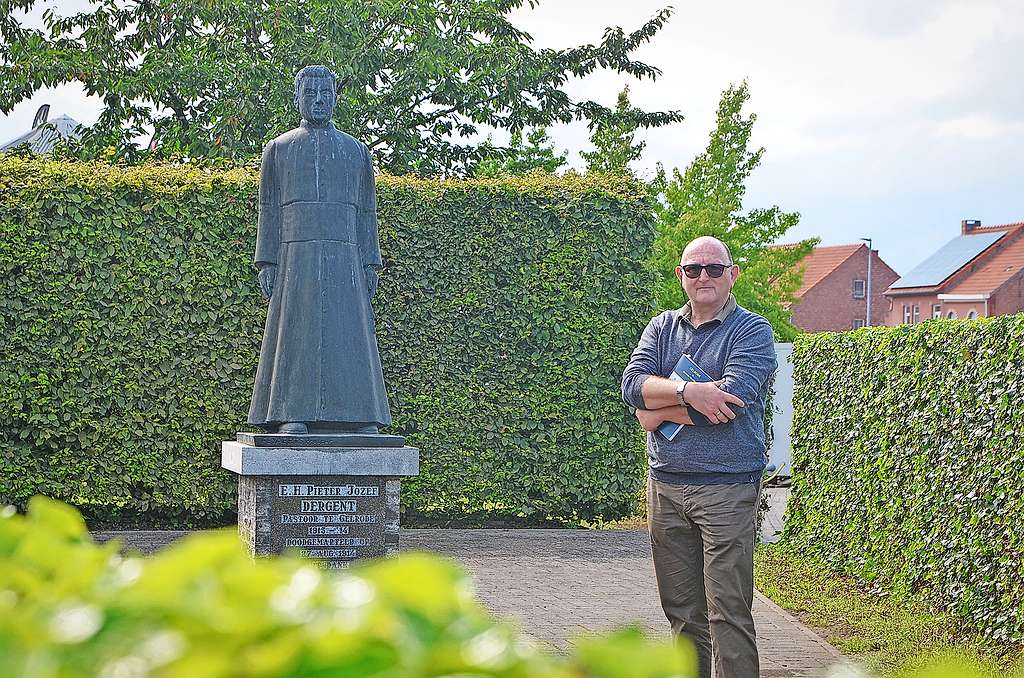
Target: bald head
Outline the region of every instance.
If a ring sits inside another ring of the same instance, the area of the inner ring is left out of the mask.
[[[681,256],[681,263],[684,263],[702,254],[701,258],[709,256],[720,258],[720,263],[732,263],[731,254],[727,246],[720,240],[711,236],[702,236],[693,240],[685,247]]]
[[[686,294],[695,316],[705,320],[711,318],[724,307],[739,273],[739,268],[733,261],[728,247],[719,239],[707,235],[691,241],[683,251],[679,265],[676,269],[676,275],[683,290]]]

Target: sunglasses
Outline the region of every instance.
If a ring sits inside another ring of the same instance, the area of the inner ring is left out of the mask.
[[[700,277],[702,271],[706,271],[709,277],[713,278],[717,278],[721,277],[727,268],[731,268],[732,264],[710,264],[706,265],[694,264],[688,264],[681,267],[687,278],[696,279]]]

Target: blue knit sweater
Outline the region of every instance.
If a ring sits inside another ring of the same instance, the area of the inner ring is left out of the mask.
[[[689,309],[684,308],[665,312],[650,320],[622,376],[622,398],[629,405],[643,410],[642,384],[651,376],[669,377],[681,354],[688,354],[713,379],[726,379],[722,388],[744,400],[745,407],[730,407],[738,415],[730,422],[715,425],[693,408],[688,408],[695,425],[684,427],[671,442],[657,432],[648,433],[647,450],[652,474],[656,479],[679,483],[750,482],[764,470],[767,461],[764,428],[765,401],[771,378],[777,368],[772,327],[762,316],[738,306],[722,320],[712,320],[695,329],[689,322]],[[751,478],[732,478],[740,473]]]

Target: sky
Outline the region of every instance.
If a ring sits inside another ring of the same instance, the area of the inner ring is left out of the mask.
[[[656,163],[683,169],[706,144],[722,89],[746,79],[752,94],[746,110],[757,114],[752,143],[766,149],[762,163],[749,180],[745,208],[777,206],[801,213],[801,221],[782,240],[786,242],[817,236],[824,245],[849,244],[870,237],[881,258],[903,275],[956,234],[962,219],[979,219],[986,225],[1024,221],[1024,4],[1018,0],[858,0],[854,2],[835,0],[677,2],[668,25],[635,54],[637,58],[661,69],[664,74],[654,82],[603,72],[568,83],[569,92],[613,107],[618,92],[629,83],[633,104],[649,110],[679,110],[686,117],[682,123],[641,133],[648,147],[634,169],[651,177]],[[557,48],[598,42],[606,26],[638,27],[668,3],[648,0],[543,0],[537,7],[515,10],[512,22],[532,34],[536,46]],[[40,92],[0,120],[0,142],[26,132],[40,103],[51,103],[51,118],[64,113],[87,125],[98,117],[102,103],[85,97],[77,84]],[[549,130],[557,148],[570,150],[572,164],[582,166],[577,152],[589,149],[585,125],[559,125]],[[56,5],[81,7],[81,0]]]

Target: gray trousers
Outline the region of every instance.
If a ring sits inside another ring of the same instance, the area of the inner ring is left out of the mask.
[[[688,636],[696,644],[701,678],[710,678],[713,655],[716,678],[758,678],[759,662],[751,610],[753,598],[753,552],[755,536],[755,520],[760,491],[760,483],[713,485],[673,485],[648,478],[648,519],[656,577],[661,602],[674,634]]]

